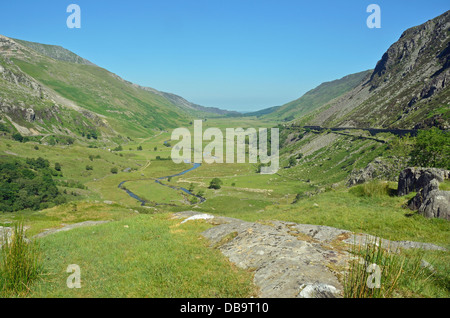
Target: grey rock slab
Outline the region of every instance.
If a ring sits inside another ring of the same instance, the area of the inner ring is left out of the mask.
[[[272,221],[268,224],[263,224],[225,217],[215,217],[202,220],[215,225],[201,234],[211,242],[211,247],[217,248],[232,262],[241,268],[254,271],[254,282],[260,292],[259,296],[265,298],[320,298],[341,297],[343,288],[336,275],[344,273],[349,260],[355,257],[346,250],[333,247],[332,243],[337,240],[350,246],[355,244],[364,246],[375,242],[393,251],[397,251],[401,248],[416,248],[446,250],[441,247],[432,244],[407,241],[391,241],[366,234],[359,234],[348,231],[327,226],[303,224],[297,224],[292,222]],[[203,214],[195,211],[185,211],[173,214],[173,218],[182,220]]]
[[[32,237],[35,238],[40,238],[53,234],[60,232],[67,231],[77,228],[82,227],[91,226],[108,223],[111,221],[84,221],[86,222],[82,222],[68,225],[61,228],[55,229],[51,229],[40,233]]]

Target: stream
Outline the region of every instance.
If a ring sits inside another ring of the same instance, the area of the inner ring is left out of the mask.
[[[175,190],[180,190],[184,192],[189,195],[197,197],[199,199],[199,203],[206,201],[206,199],[193,193],[187,189],[182,187],[178,187],[164,184],[160,180],[168,179],[172,177],[180,176],[183,175],[200,167],[202,165],[199,163],[194,163],[192,167],[179,173],[167,176],[156,178],[155,182],[163,186],[165,186],[171,188]],[[136,180],[126,180],[121,182],[118,187],[123,190],[131,197],[137,200],[141,203],[141,206],[144,206],[147,201],[141,198],[137,195],[128,189],[124,188],[123,185],[127,182],[134,181],[147,180],[149,179],[140,179]],[[164,205],[162,204],[158,204],[157,202],[157,205]]]

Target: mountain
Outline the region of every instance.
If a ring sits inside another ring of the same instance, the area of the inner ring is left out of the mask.
[[[273,107],[266,110],[267,115],[263,117],[278,120],[289,121],[303,116],[323,105],[355,88],[359,84],[372,72],[370,71],[365,71],[354,74],[348,75],[340,79],[323,83],[317,87],[309,91],[301,97],[280,107]]]
[[[450,112],[450,92],[448,88],[450,77],[450,10],[443,14],[421,25],[406,30],[397,41],[384,54],[368,78],[346,94],[332,101],[318,109],[314,115],[303,121],[310,125],[318,125],[326,127],[356,127],[405,128],[423,128],[433,126],[449,129]]]
[[[10,132],[15,131],[27,136],[57,135],[85,139],[93,136],[105,141],[118,140],[127,137],[142,137],[154,134],[161,130],[178,127],[186,124],[194,118],[225,115],[229,112],[193,104],[181,97],[173,94],[160,92],[151,88],[145,88],[127,81],[79,56],[59,46],[49,45],[8,38],[0,35],[0,123],[9,127]]]
[[[192,103],[188,101],[182,97],[172,93],[163,92],[152,88],[147,87],[137,86],[142,89],[146,90],[158,95],[162,96],[168,100],[173,104],[177,106],[186,111],[195,117],[211,117],[216,116],[239,115],[240,113],[233,111],[224,110],[219,108],[213,107],[207,107]]]
[[[39,43],[26,41],[18,39],[10,39],[25,46],[41,54],[49,57],[54,59],[69,62],[79,64],[89,65],[96,66],[93,63],[60,46],[43,44]]]
[[[240,116],[247,117],[254,117],[252,116],[260,117],[264,115],[267,115],[272,113],[279,109],[282,106],[275,106],[267,108],[257,111],[249,112],[241,114],[240,115]]]

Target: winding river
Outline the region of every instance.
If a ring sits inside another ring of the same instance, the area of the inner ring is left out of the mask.
[[[189,195],[196,197],[199,199],[199,203],[206,201],[206,199],[193,193],[187,189],[182,187],[178,187],[164,184],[160,180],[168,179],[172,177],[180,176],[183,175],[200,167],[202,165],[199,163],[194,163],[192,167],[179,173],[167,176],[156,178],[155,182],[163,186],[165,186],[171,188],[175,190],[180,190],[184,192]],[[126,180],[121,182],[118,187],[123,190],[131,197],[137,200],[141,203],[141,206],[144,206],[147,201],[141,198],[137,195],[128,189],[124,188],[123,186],[126,182],[135,181],[145,180],[149,180],[150,179],[138,179],[136,180]],[[163,205],[161,204],[156,204],[159,205]],[[153,178],[150,180],[154,180]]]

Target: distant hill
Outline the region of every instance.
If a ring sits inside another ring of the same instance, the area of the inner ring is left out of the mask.
[[[280,108],[282,106],[275,106],[267,108],[257,111],[243,113],[239,113],[239,116],[246,117],[254,117],[252,116],[260,117],[274,112]]]
[[[367,77],[371,74],[371,71],[365,71],[354,74],[348,75],[340,79],[323,83],[317,87],[309,91],[298,99],[279,107],[274,107],[261,111],[260,111],[264,118],[283,121],[290,121],[303,116],[316,109],[326,104],[332,100],[346,93],[351,90],[363,81]]]
[[[186,111],[192,115],[202,117],[220,116],[235,115],[239,115],[240,113],[233,111],[224,110],[219,108],[202,106],[188,101],[182,97],[172,93],[163,92],[152,88],[146,87],[138,86],[142,89],[146,90],[158,95],[162,96],[168,100],[175,105]]]

